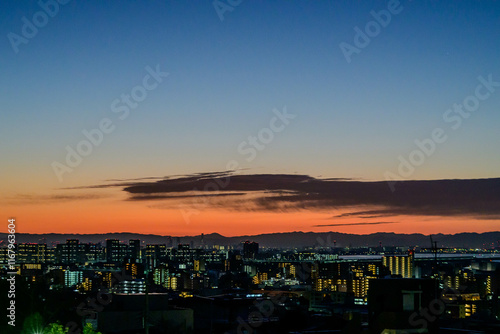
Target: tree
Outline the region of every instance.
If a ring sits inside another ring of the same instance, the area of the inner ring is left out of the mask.
[[[68,328],[65,327],[59,323],[51,323],[44,329],[43,334],[67,334],[68,332]]]
[[[24,320],[22,329],[20,334],[67,334],[70,329],[57,322],[48,324],[47,326],[44,326],[44,322],[42,316],[37,312],[32,314],[31,314]],[[83,329],[82,334],[103,334],[99,332],[94,331],[91,324],[87,323]]]
[[[21,332],[21,334],[24,334],[43,333],[44,324],[43,319],[40,313],[36,312],[31,314],[25,318]]]
[[[91,324],[89,323],[88,323],[84,326],[83,330],[83,334],[102,334],[102,333],[94,331]]]
[[[43,334],[67,334],[68,332],[68,328],[67,328],[62,325],[58,323],[52,323],[47,326],[43,332]],[[91,324],[88,323],[84,326],[82,334],[102,334],[102,333],[94,331]]]

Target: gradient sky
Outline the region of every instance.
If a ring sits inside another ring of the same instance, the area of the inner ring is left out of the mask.
[[[233,209],[230,201],[204,207],[187,223],[179,209],[192,204],[181,202],[163,208],[160,201],[130,202],[121,188],[91,189],[85,187],[114,180],[180,175],[227,170],[227,162],[235,160],[244,174],[301,174],[319,178],[352,178],[360,180],[384,180],[385,171],[397,172],[399,155],[407,158],[416,147],[414,141],[429,138],[433,129],[442,128],[448,137],[407,179],[498,178],[500,167],[500,86],[455,131],[443,118],[443,113],[474,93],[480,76],[500,82],[500,2],[494,1],[400,1],[401,11],[348,63],[338,44],[344,42],[354,45],[355,29],[375,20],[369,12],[387,9],[387,1],[243,1],[220,19],[212,1],[183,2],[163,1],[71,1],[61,6],[56,14],[15,52],[8,37],[11,33],[22,35],[23,17],[31,22],[41,8],[35,1],[12,1],[0,3],[0,137],[2,218],[17,217],[19,232],[82,233],[125,231],[180,235],[216,232],[231,235],[300,230],[325,232],[326,228],[313,227],[333,215],[330,209],[271,212]],[[383,231],[428,233],[499,230],[499,220],[406,215],[398,218],[398,223],[329,228],[343,232],[364,233]],[[73,148],[85,138],[81,131],[96,128],[104,117],[112,120],[115,129],[60,182],[51,165],[55,161],[64,163],[67,145]],[[149,66],[170,73],[123,121],[110,107],[114,100],[141,84]],[[240,144],[269,125],[276,109],[297,115],[251,162],[237,150]],[[340,223],[354,222],[350,217]]]

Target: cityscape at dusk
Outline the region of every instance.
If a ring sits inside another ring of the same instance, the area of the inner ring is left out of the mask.
[[[0,29],[4,37],[0,45],[1,154],[0,308],[9,311],[0,333],[44,334],[229,333],[454,333],[458,332],[497,333],[500,328],[500,196],[500,3],[496,1],[414,1],[410,0],[330,1],[117,1],[43,0],[35,1],[6,1],[0,4]],[[89,303],[105,294],[114,302]]]
[[[28,2],[5,3],[1,14],[5,35],[11,34],[2,44],[3,72],[1,83],[3,93],[2,135],[2,191],[5,219],[14,215],[20,223],[19,232],[101,233],[114,231],[185,235],[215,232],[230,235],[288,231],[324,231],[330,217],[353,211],[367,211],[375,208],[338,206],[302,210],[300,204],[279,213],[233,205],[239,198],[226,196],[197,205],[193,199],[131,201],[122,187],[92,188],[96,185],[159,180],[165,178],[231,171],[244,175],[273,174],[306,175],[317,179],[338,178],[357,181],[467,179],[498,178],[499,113],[498,10],[496,2],[330,2],[313,4],[272,2],[244,3],[222,13],[222,21],[212,4],[164,3],[105,3],[71,1],[59,7],[56,15],[23,44],[13,34],[22,37],[23,17],[30,18],[43,8]],[[387,224],[355,226],[359,219],[345,217],[335,229],[352,234],[385,231],[435,233],[498,231],[498,217],[413,215],[402,212]],[[389,4],[398,8],[367,46],[349,55],[342,43],[356,47],[356,31],[375,20],[371,11],[387,10]],[[424,157],[410,155],[428,140],[435,142]],[[477,111],[460,113],[453,108],[468,103]],[[187,224],[182,209],[196,211]],[[435,129],[443,130],[436,142],[432,138]],[[475,94],[489,97],[470,99]]]

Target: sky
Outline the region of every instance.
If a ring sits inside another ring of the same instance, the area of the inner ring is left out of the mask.
[[[425,203],[409,200],[410,206],[401,206],[401,180],[492,179],[499,177],[500,106],[500,3],[496,1],[196,1],[41,1],[6,1],[0,4],[0,193],[3,221],[15,216],[19,233],[89,233],[128,232],[184,235],[217,232],[227,236],[292,231],[334,231],[365,234],[379,231],[405,233],[447,233],[499,231],[498,211],[488,209],[500,197],[496,179],[489,183],[488,197],[481,196],[474,210],[420,210]],[[327,198],[340,187],[356,188],[359,181],[388,183],[385,195],[395,197],[383,203],[366,199],[358,192],[349,202],[338,198],[320,206],[297,189],[295,181],[288,182],[269,197],[267,192],[281,175],[305,177],[313,186],[325,186]],[[247,175],[246,183],[259,183],[258,188],[223,186],[212,181]],[[169,186],[180,180],[190,185],[179,190],[163,189],[159,196],[151,199],[150,186],[163,181]],[[287,198],[281,206],[260,205],[275,196],[294,196],[300,193],[299,200]],[[358,212],[389,210],[391,217],[367,218]],[[147,185],[139,200],[127,186]],[[441,188],[422,183],[422,198]],[[446,203],[453,203],[454,195],[447,191]],[[331,179],[342,179],[346,184],[327,183]],[[476,189],[459,185],[461,192]]]

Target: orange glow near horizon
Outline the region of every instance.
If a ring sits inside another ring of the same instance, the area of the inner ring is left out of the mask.
[[[142,202],[124,201],[124,196],[105,198],[43,203],[7,204],[6,212],[18,213],[13,215],[16,220],[16,233],[50,233],[83,234],[124,232],[178,236],[182,236],[217,233],[227,236],[236,236],[299,231],[308,232],[335,232],[359,234],[367,234],[379,232],[435,234],[439,233],[452,234],[464,232],[488,232],[498,230],[498,220],[485,220],[463,217],[413,216],[402,215],[384,218],[359,218],[351,217],[331,218],[345,212],[329,210],[310,211],[306,210],[277,212],[261,211],[232,211],[222,208],[213,207],[200,209],[178,206],[170,206],[163,209],[156,201],[146,201]],[[5,222],[12,216],[5,216]],[[337,226],[316,226],[333,224]],[[3,229],[7,230],[7,223]]]

